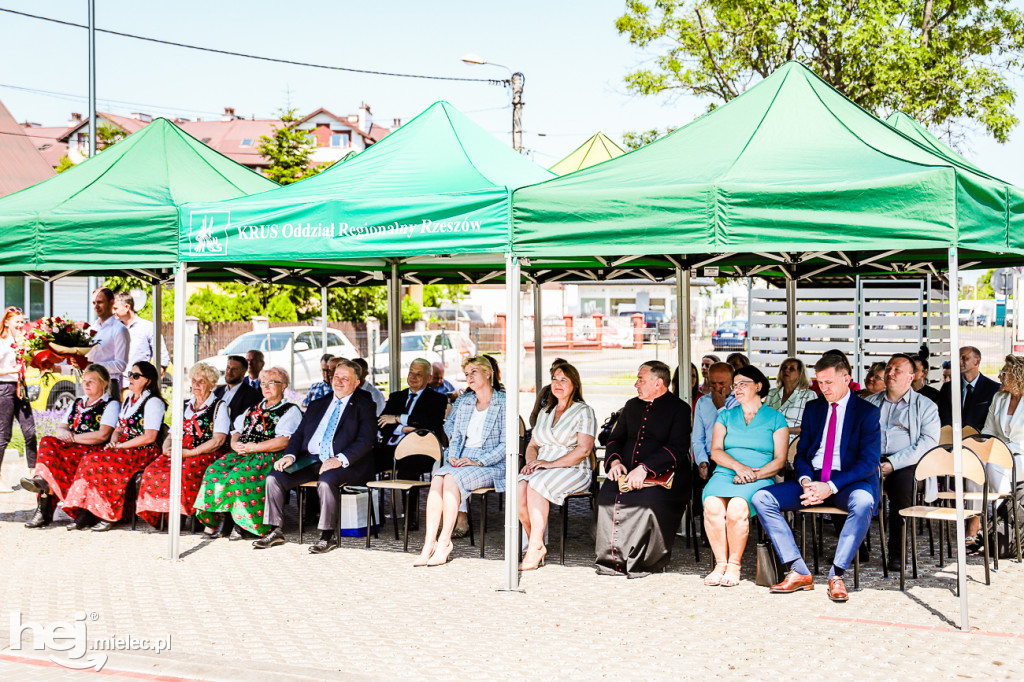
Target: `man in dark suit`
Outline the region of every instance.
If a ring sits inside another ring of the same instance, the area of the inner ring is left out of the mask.
[[[322,538],[308,550],[317,555],[338,548],[334,531],[339,518],[340,488],[344,485],[364,485],[373,475],[372,450],[376,435],[375,408],[372,398],[358,389],[360,372],[351,361],[341,360],[332,379],[333,393],[311,402],[297,430],[291,437],[284,455],[274,463],[274,469],[266,479],[266,503],[263,521],[274,528],[266,535],[253,543],[255,549],[267,548],[286,542],[282,527],[283,509],[288,492],[307,482],[316,481],[320,504],[319,528]],[[291,472],[285,470],[295,464],[300,468]]]
[[[979,369],[981,358],[980,350],[971,346],[965,346],[960,349],[961,396],[962,404],[962,426],[972,426],[980,432],[984,426],[992,400],[1001,387],[1000,383],[982,375]],[[952,403],[950,381],[941,386],[939,407],[940,413],[940,421],[943,426],[952,424]]]
[[[445,395],[429,389],[428,385],[433,369],[429,361],[419,358],[411,362],[407,379],[408,388],[391,393],[378,420],[381,438],[375,449],[374,454],[377,472],[391,471],[396,446],[406,434],[422,429],[429,430],[438,436],[443,446],[446,442],[443,426],[448,401]],[[435,459],[426,455],[412,455],[397,462],[396,478],[403,480],[415,480],[432,469]],[[418,507],[418,489],[414,488],[409,493],[410,530],[418,529],[416,514]]]
[[[814,505],[835,506],[848,512],[840,535],[829,576],[828,595],[834,601],[847,601],[848,595],[843,578],[868,531],[880,498],[878,472],[881,442],[879,409],[850,391],[850,366],[844,356],[826,353],[815,365],[817,381],[823,397],[806,404],[794,463],[797,479],[770,486],[755,493],[751,501],[781,560],[790,569],[784,579],[770,589],[777,594],[813,588],[813,578],[800,552],[783,513]]]
[[[231,423],[248,409],[258,404],[262,399],[262,394],[258,387],[254,387],[244,380],[248,367],[248,361],[244,356],[232,355],[228,357],[224,374],[225,384],[217,387],[214,392],[217,398],[226,402]]]

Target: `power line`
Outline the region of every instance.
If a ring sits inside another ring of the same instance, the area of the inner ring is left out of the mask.
[[[182,43],[137,35],[105,29],[95,28],[96,32],[188,49],[269,62],[369,75],[462,82],[480,82],[504,86],[505,80],[443,76],[390,72],[317,64],[306,62],[261,56]],[[86,25],[65,21],[0,7],[0,11],[12,14],[67,26],[86,29]]]
[[[101,97],[99,101],[111,104],[117,104],[168,112],[184,112],[219,116],[223,113],[180,107],[169,107]],[[5,88],[49,96],[60,99],[65,99],[71,101],[86,101],[88,96],[26,87],[0,83],[0,88]]]

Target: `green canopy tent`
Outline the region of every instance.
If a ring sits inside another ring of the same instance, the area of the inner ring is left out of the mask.
[[[100,272],[170,268],[177,263],[178,227],[178,205],[188,201],[226,199],[269,189],[278,185],[204,145],[162,117],[95,156],[54,177],[0,199],[0,272]]]
[[[527,258],[535,278],[567,268],[608,278],[631,272],[655,279],[655,269],[675,270],[680,328],[678,349],[681,368],[689,362],[688,306],[690,274],[695,267],[714,262],[744,277],[774,271],[786,276],[790,356],[795,352],[795,281],[826,272],[858,272],[865,268],[928,272],[949,264],[951,308],[955,309],[959,255],[975,263],[1019,263],[1023,261],[1020,191],[885,124],[843,96],[801,64],[792,61],[734,100],[650,145],[594,167],[513,192],[513,254]],[[959,524],[961,627],[967,627],[963,524]],[[954,383],[955,471],[961,472],[959,381]],[[962,476],[956,476],[958,518],[962,521]],[[953,349],[960,345],[955,323],[949,332]]]
[[[902,111],[896,111],[884,120],[887,124],[936,154],[958,165],[968,168],[981,175],[987,175],[981,170],[947,145],[929,131],[917,121]]]
[[[626,153],[622,148],[601,132],[598,132],[567,156],[550,167],[551,171],[561,176],[598,164]]]
[[[400,336],[400,278],[422,283],[450,280],[472,282],[495,281],[508,270],[510,193],[513,188],[555,177],[505,145],[444,101],[436,103],[376,144],[307,180],[252,196],[225,201],[193,203],[180,207],[179,263],[175,285],[184,291],[187,269],[209,278],[220,272],[260,281],[294,278],[326,286],[364,283],[388,272],[389,337]],[[392,344],[389,373],[393,391],[399,385],[399,344]],[[181,408],[174,404],[173,433],[180,433]],[[508,412],[510,433],[518,431],[518,413]],[[184,295],[176,299],[176,319],[184,318]],[[180,461],[180,440],[175,438],[171,461]],[[171,557],[177,559],[176,530],[172,524]],[[176,347],[184,346],[183,328],[176,326]]]

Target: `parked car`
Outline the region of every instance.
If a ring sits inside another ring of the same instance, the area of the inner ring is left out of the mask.
[[[461,308],[424,308],[422,318],[429,321],[452,322],[468,322],[483,323],[484,321],[481,315],[477,312],[473,310]]]
[[[60,374],[56,371],[46,378],[42,379],[42,373],[32,368],[26,368],[26,384],[28,401],[33,409],[38,411],[53,410],[63,412],[74,402],[76,395],[76,384],[74,376]]]
[[[741,351],[745,350],[748,332],[747,319],[734,319],[722,323],[712,334],[712,346],[715,351]]]
[[[432,331],[409,332],[401,334],[401,367],[404,378],[412,361],[418,358],[423,358],[431,362],[443,362],[446,369],[446,378],[454,384],[466,381],[461,365],[463,360],[476,354],[475,344],[468,336],[460,332],[436,330]],[[378,345],[374,358],[378,382],[388,380],[389,368],[390,338]]]
[[[223,372],[229,355],[245,355],[248,350],[261,350],[264,354],[266,366],[279,366],[291,372],[292,390],[305,391],[314,383],[321,380],[320,358],[325,352],[349,359],[359,357],[358,349],[342,332],[328,328],[328,345],[325,351],[322,345],[322,331],[319,327],[304,326],[273,327],[265,331],[249,332],[236,338],[215,357],[201,359]]]
[[[668,317],[665,312],[648,310],[649,311],[619,311],[619,317],[630,317],[635,314],[639,313],[644,316],[644,328],[652,331],[646,332],[647,336],[647,340],[652,340],[656,333],[659,338],[667,339],[671,337],[672,333],[672,325]]]

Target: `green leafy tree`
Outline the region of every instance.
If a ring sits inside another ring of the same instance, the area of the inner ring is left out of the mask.
[[[644,131],[626,131],[623,135],[623,142],[627,149],[634,150],[649,144],[665,134],[673,130],[670,128],[663,132],[657,129],[652,129]]]
[[[124,130],[110,124],[103,122],[98,122],[96,131],[97,147],[97,152],[101,151],[125,138],[126,134]]]
[[[444,285],[440,284],[434,285],[425,285],[423,289],[423,302],[425,307],[439,307],[444,303],[456,303],[469,294],[469,286],[465,284]]]
[[[1021,66],[1024,49],[1024,13],[1011,5],[1009,0],[914,0],[905,3],[888,0],[807,0],[656,0],[651,6],[640,0],[627,0],[625,13],[616,20],[617,31],[636,46],[659,52],[652,66],[626,75],[628,89],[644,95],[671,93],[710,98],[710,108],[732,99],[789,60],[798,59],[814,69],[822,78],[866,110],[883,113],[899,109],[956,142],[966,125],[979,125],[1000,142],[1005,142],[1017,121],[1013,111],[1016,96],[1006,77]]]
[[[991,282],[994,271],[990,269],[978,278],[977,283],[977,289],[978,299],[984,299],[988,300],[995,299],[995,291],[991,284]]]
[[[299,119],[296,115],[296,108],[279,111],[282,126],[273,128],[271,136],[263,135],[256,147],[257,152],[271,161],[264,174],[270,179],[283,185],[287,185],[317,174],[321,168],[312,165],[312,155],[315,144],[307,132],[295,129]]]
[[[67,154],[65,154],[59,159],[58,164],[55,168],[55,172],[59,174],[75,166],[76,165],[72,162]]]

